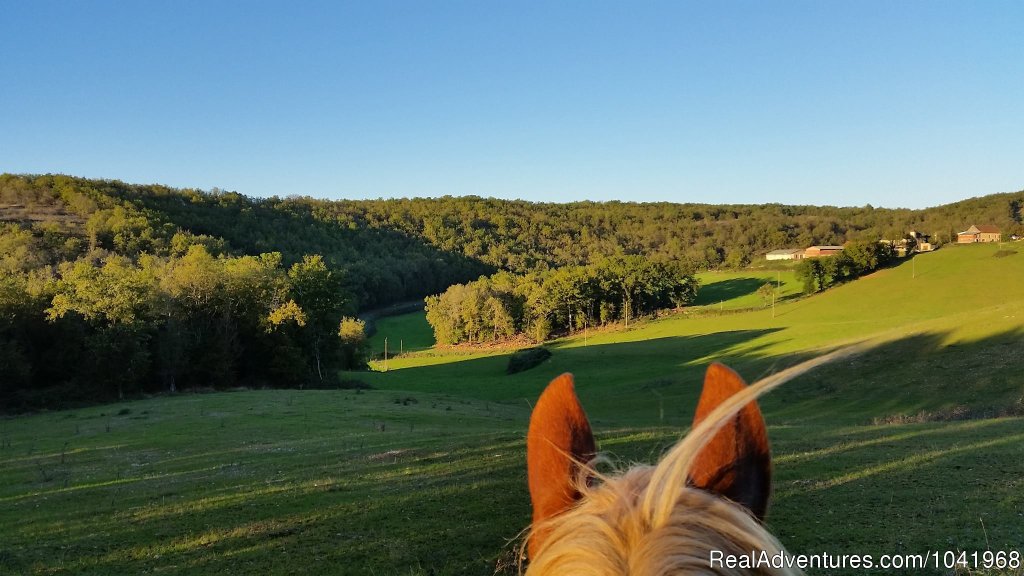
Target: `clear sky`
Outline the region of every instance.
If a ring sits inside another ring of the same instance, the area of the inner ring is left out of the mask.
[[[1024,186],[1024,2],[864,0],[647,2],[555,1],[387,1],[340,2],[0,0],[0,172],[59,173],[208,189],[218,187],[257,196],[300,194],[332,198],[475,195],[554,201],[590,199],[756,203],[768,202],[923,207]]]

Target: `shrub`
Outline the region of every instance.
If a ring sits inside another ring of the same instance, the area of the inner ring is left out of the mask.
[[[513,374],[533,368],[549,358],[552,354],[547,348],[539,347],[518,350],[510,357],[506,371],[509,374]]]

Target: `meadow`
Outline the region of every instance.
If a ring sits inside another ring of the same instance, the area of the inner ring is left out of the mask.
[[[782,296],[775,309],[763,308],[755,289],[779,275],[774,269],[703,277],[705,301],[685,312],[615,330],[579,334],[550,343],[553,357],[533,370],[505,376],[508,350],[433,349],[421,313],[380,319],[375,341],[401,342],[403,354],[389,360],[386,371],[345,373],[372,390],[254,390],[155,397],[117,404],[7,418],[0,424],[0,574],[512,574],[519,533],[529,520],[523,441],[531,403],[551,377],[571,370],[602,449],[622,463],[653,460],[688,429],[705,367],[712,360],[726,361],[750,381],[849,342],[868,342],[868,352],[822,368],[783,386],[762,401],[774,452],[775,494],[766,522],[792,553],[921,553],[950,550],[1024,550],[1024,253],[996,257],[998,245],[951,246],[816,295],[797,298],[795,280],[782,271]]]
[[[741,271],[707,271],[695,275],[701,283],[702,288],[698,293],[694,306],[730,311],[766,307],[770,303],[758,294],[758,290],[767,283],[777,287],[775,294],[776,300],[780,301],[797,297],[802,292],[802,286],[796,278],[791,265],[777,264],[775,269],[761,269],[753,268]]]
[[[415,352],[430,349],[434,344],[433,333],[422,312],[404,314],[382,318],[376,321],[376,331],[369,340],[369,344],[372,357],[384,356],[385,348],[385,340],[388,340],[388,353],[392,356],[400,355],[406,352]]]

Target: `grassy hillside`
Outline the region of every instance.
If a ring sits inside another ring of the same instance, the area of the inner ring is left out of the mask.
[[[952,246],[814,296],[778,304],[775,319],[768,310],[722,315],[672,316],[626,332],[604,332],[555,342],[553,359],[532,371],[505,377],[506,353],[419,353],[389,363],[389,372],[362,375],[374,387],[451,392],[488,400],[509,400],[535,397],[543,384],[564,370],[576,373],[582,396],[593,403],[592,414],[613,413],[618,421],[646,423],[662,402],[680,407],[679,411],[666,410],[666,422],[685,425],[697,391],[692,386],[709,360],[727,360],[751,379],[843,343],[873,338],[874,349],[849,367],[827,370],[828,385],[821,383],[823,376],[798,380],[765,401],[769,408],[786,417],[791,411],[783,409],[791,397],[799,397],[802,407],[826,390],[830,401],[839,393],[851,400],[875,393],[886,400],[881,406],[868,401],[860,411],[840,402],[825,402],[813,416],[859,422],[900,413],[950,409],[958,403],[989,404],[993,410],[1013,403],[1021,392],[1014,374],[1018,366],[1006,352],[1020,341],[1024,315],[1024,253],[996,258],[997,245]],[[980,360],[951,363],[943,368],[941,379],[928,379],[929,388],[909,387],[909,394],[892,395],[891,383],[922,382],[937,369],[928,363],[947,355],[962,356],[971,354]],[[988,393],[980,397],[963,382],[984,381]],[[620,401],[624,390],[643,390],[624,407]],[[875,377],[884,372],[885,382]]]
[[[522,441],[529,408],[423,394],[269,391],[158,398],[125,405],[25,417],[5,422],[0,460],[0,574],[120,574],[154,572],[164,574],[491,574],[497,565],[507,575],[517,535],[529,520]],[[1019,418],[891,426],[771,426],[777,476],[769,524],[793,552],[921,552],[934,548],[1009,549],[1024,541],[1020,520],[1024,451],[1024,421]],[[599,446],[624,462],[652,460],[682,432],[672,427],[604,426],[598,429]]]
[[[739,271],[710,271],[696,274],[702,285],[694,305],[723,310],[738,310],[765,307],[765,302],[757,291],[766,284],[771,284],[777,287],[776,298],[780,301],[798,296],[802,291],[802,286],[790,268],[773,270],[753,269]]]
[[[863,356],[815,371],[767,397],[763,403],[775,456],[776,482],[768,524],[790,550],[797,553],[924,553],[930,550],[1020,550],[1024,539],[1024,418],[991,416],[1019,412],[1023,394],[1024,252],[996,258],[997,246],[950,247],[818,295],[781,304],[775,311],[669,317],[626,332],[592,333],[554,343],[552,359],[530,371],[506,377],[507,353],[418,351],[392,361],[387,373],[350,373],[378,388],[370,391],[256,391],[163,397],[117,405],[5,419],[0,431],[0,573],[91,574],[158,572],[164,574],[477,574],[508,573],[515,539],[530,517],[525,478],[523,437],[531,403],[545,383],[560,372],[572,371],[603,450],[624,462],[653,460],[688,428],[704,367],[712,359],[726,360],[750,380],[846,342],[869,339],[874,347]],[[417,317],[393,318],[396,337],[425,344]]]
[[[528,517],[521,492],[510,488],[521,478],[517,457],[522,453],[520,426],[527,413],[522,408],[434,395],[386,393],[263,391],[169,397],[7,420],[2,423],[0,467],[0,574],[139,574],[156,567],[165,574],[407,573],[432,568],[444,573],[485,573],[502,544]],[[507,525],[488,527],[488,519],[500,513],[516,517]],[[460,545],[439,549],[441,542],[458,541]],[[450,518],[451,524],[436,524],[437,518]]]
[[[433,346],[434,342],[433,331],[426,321],[423,311],[409,313],[382,318],[376,321],[376,331],[369,341],[372,356],[376,357],[384,353],[384,341],[388,338],[388,352],[391,357],[406,352],[413,352],[425,350]]]

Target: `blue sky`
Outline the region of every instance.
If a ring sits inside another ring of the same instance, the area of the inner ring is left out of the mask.
[[[476,195],[551,201],[606,200],[761,203],[768,202],[923,207],[1024,186],[1024,2],[908,1],[707,2],[491,1],[241,2],[0,0],[3,26],[0,43],[0,172],[59,173],[208,189],[218,187],[258,196],[301,194],[332,198]]]

